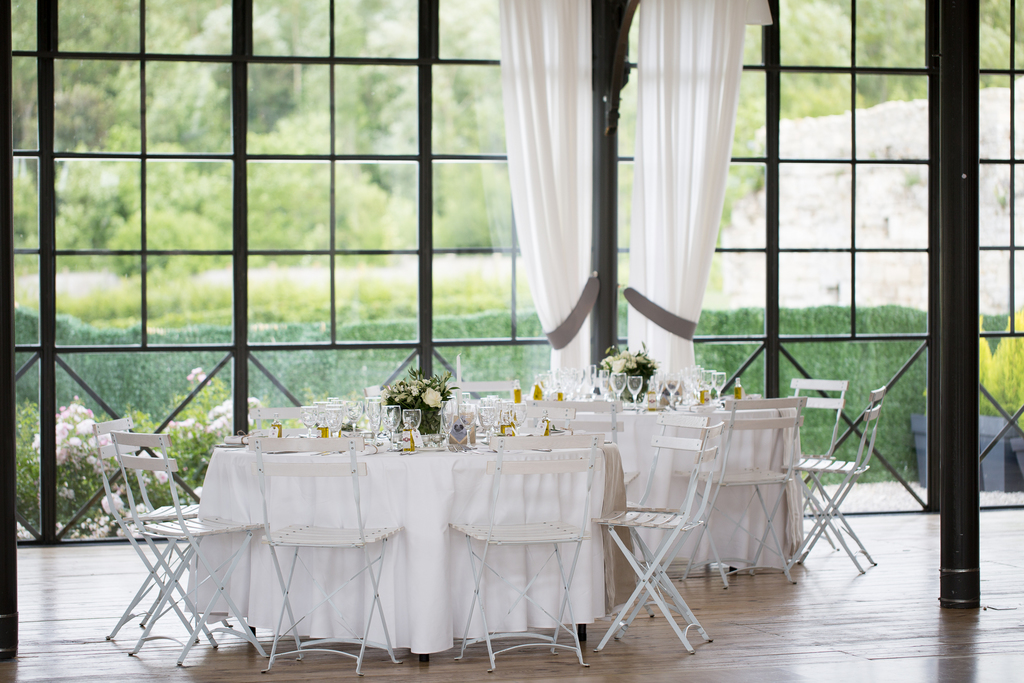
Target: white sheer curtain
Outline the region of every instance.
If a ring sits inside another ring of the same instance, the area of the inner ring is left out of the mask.
[[[525,272],[542,327],[549,334],[563,323],[576,306],[591,270],[592,192],[591,10],[589,0],[500,0],[501,68],[509,172],[516,227],[523,257],[519,261]],[[589,317],[573,340],[561,350],[552,350],[551,367],[581,366],[589,362]]]
[[[638,67],[638,94],[629,285],[670,314],[698,323],[717,237],[727,179],[742,68],[743,45],[749,0],[642,0],[640,15]],[[636,350],[643,341],[665,368],[674,370],[694,364],[693,341],[668,332],[630,306],[628,324],[629,347]],[[764,0],[750,0],[751,23],[770,23],[770,13],[764,21]]]

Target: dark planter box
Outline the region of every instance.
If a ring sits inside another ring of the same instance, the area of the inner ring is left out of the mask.
[[[1019,451],[1015,452],[1011,444],[1011,435],[1016,432],[1008,431],[996,446],[992,449],[981,463],[981,491],[1002,491],[1015,492],[1024,491],[1024,439],[1015,439],[1023,443]],[[927,488],[927,423],[924,415],[911,414],[911,428],[914,435],[920,484]],[[979,452],[986,447],[1005,424],[1004,418],[981,415],[979,419]]]

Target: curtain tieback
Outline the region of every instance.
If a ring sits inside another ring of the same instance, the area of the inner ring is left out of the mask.
[[[569,344],[576,336],[596,302],[600,287],[600,282],[595,272],[588,280],[577,303],[567,318],[554,331],[545,333],[550,343],[555,350],[560,350]]]
[[[633,306],[636,310],[658,326],[679,337],[692,341],[697,326],[696,322],[683,318],[672,313],[651,301],[631,286],[624,291],[624,296],[628,303]]]

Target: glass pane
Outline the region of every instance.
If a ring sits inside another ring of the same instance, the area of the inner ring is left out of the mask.
[[[418,0],[336,0],[334,8],[335,16],[335,54],[339,56],[356,57],[400,57],[415,58],[418,53]]]
[[[252,154],[330,154],[330,67],[318,65],[250,64],[248,68],[249,78],[248,127],[248,152]]]
[[[273,250],[291,249],[310,250],[327,250],[330,246],[330,220],[331,166],[328,162],[308,163],[282,162],[249,162],[248,171],[249,248]]]
[[[357,66],[337,65],[335,69],[335,87],[336,153],[341,154],[416,154],[418,150],[417,86],[418,87],[417,67],[379,66]]]
[[[252,37],[254,54],[261,55],[311,56],[327,56],[330,52],[330,0],[253,0],[252,6],[253,18]]]
[[[91,152],[136,152],[140,150],[140,68],[138,62],[66,60],[55,60],[54,65],[54,151]]]
[[[719,246],[725,248],[765,248],[766,239],[765,166],[760,164],[732,164],[729,170],[719,235]]]
[[[454,377],[457,357],[461,355],[462,377],[464,381],[503,381],[519,379],[524,389],[532,385],[535,375],[547,371],[550,367],[551,347],[547,344],[534,344],[530,345],[498,346],[448,346],[438,347],[437,352],[444,358],[444,363],[435,357],[434,366],[435,373],[443,373],[450,365]]]
[[[331,334],[330,327],[331,277],[329,256],[249,256],[248,293],[249,340],[258,343],[283,343],[329,341]]]
[[[618,223],[617,227],[618,239],[618,247],[628,249],[630,244],[632,208],[632,201],[634,178],[634,164],[630,162],[619,162],[618,167]]]
[[[138,249],[140,245],[140,212],[139,163],[132,161],[69,160],[56,162],[56,248],[61,249]]]
[[[16,383],[16,504],[16,510],[33,528],[37,533],[41,533],[39,502],[40,498],[39,483],[40,479],[39,412],[39,363],[37,360]],[[32,540],[36,536],[20,522],[16,522],[16,531],[18,540]],[[29,360],[30,354],[16,354],[15,367],[19,369]]]
[[[980,340],[980,381],[993,399],[979,393],[979,448],[987,449],[1007,423],[1001,415],[996,405],[1013,415],[1024,403],[1024,393],[1020,379],[1024,372],[1024,337]],[[993,445],[981,463],[980,501],[981,507],[1020,504],[1024,498],[1024,480],[1018,454],[1014,449],[1014,442],[1020,438],[1016,430],[1011,429]],[[1017,313],[1018,326],[1024,322],[1024,315]],[[1024,419],[1018,419],[1018,426],[1024,426]]]
[[[823,2],[808,2],[801,0],[779,0],[780,14],[779,22],[781,63],[785,65],[849,66],[851,62],[851,0],[827,0]]]
[[[620,343],[624,343],[628,336],[628,315],[629,307],[628,303],[625,299],[623,292],[629,286],[629,263],[630,253],[620,251],[618,255],[618,264],[617,273],[618,277],[617,314],[617,332]]]
[[[141,340],[141,260],[139,256],[57,256],[56,261],[56,343],[60,345],[109,345],[138,344]]]
[[[504,123],[500,72],[497,66],[438,65],[433,67],[433,104],[432,143],[434,152],[444,154],[501,154],[505,153]]]
[[[488,59],[499,60],[501,56],[500,47],[499,0],[441,0],[439,6],[439,56],[443,59]]]
[[[146,51],[150,53],[179,54],[230,54],[232,41],[232,0],[146,0]]]
[[[32,58],[12,57],[12,97],[13,139],[14,149],[23,150],[38,150],[38,89],[36,60]]]
[[[1015,255],[1014,301],[1015,321],[1014,330],[1019,333],[1024,333],[1024,318],[1022,318],[1022,311],[1024,311],[1024,252],[1016,250]]]
[[[706,336],[757,334],[764,334],[764,312],[766,301],[766,256],[762,253],[742,253],[729,252],[714,254],[696,335]]]
[[[228,153],[232,150],[231,133],[231,65],[181,62],[148,62],[146,68],[147,116],[147,148],[150,152],[173,153],[187,152],[196,153]]]
[[[696,361],[702,367],[726,372],[730,378],[751,355],[758,350],[760,344],[725,344],[710,342],[697,342],[694,346]],[[759,393],[763,395],[764,357],[762,352],[742,374],[742,383],[744,390],[748,393]]]
[[[149,255],[147,261],[147,320],[148,342],[152,344],[229,343],[232,339],[232,277],[230,256],[173,256]]]
[[[12,0],[11,4],[12,40],[12,51],[35,51],[37,43],[37,0]]]
[[[984,329],[989,330],[1002,331],[1008,327],[1009,304],[1009,270],[1011,258],[1009,251],[981,251],[979,255],[979,288],[980,292],[979,313],[983,316],[997,316],[1001,319],[994,328],[990,327],[989,320],[985,322]]]
[[[1015,244],[1019,246],[1024,246],[1024,167],[1020,166],[1016,166],[1014,171],[1015,177],[1015,188],[1014,195],[1015,217],[1014,224]],[[987,166],[982,164],[981,169],[983,173]]]
[[[456,163],[434,163],[434,248],[499,248],[512,246],[512,212],[508,171],[506,163]]]
[[[1016,15],[1015,20],[1016,25],[1015,34],[1015,68],[1019,69],[1024,68],[1024,3],[1015,3],[1015,11]]]
[[[981,69],[1007,69],[1011,67],[1010,56],[1010,29],[1012,20],[1010,14],[1010,0],[981,0],[980,5],[979,60]]]
[[[632,157],[635,153],[636,131],[637,99],[638,95],[637,89],[638,73],[637,67],[630,70],[630,77],[620,92],[620,100],[619,119],[617,133],[619,157]],[[740,108],[744,105],[741,92]],[[636,17],[633,24],[636,25]]]
[[[790,335],[831,334],[849,334],[851,321],[849,308],[851,303],[851,263],[849,254],[839,253],[781,253],[779,257],[779,285],[780,333]]]
[[[340,250],[353,249],[366,249],[383,250],[416,248],[418,223],[417,215],[418,167],[415,163],[339,163],[335,164],[336,184],[340,191],[335,193],[336,248]],[[435,222],[435,241],[438,226]]]
[[[1021,97],[1024,92],[1024,80],[1018,75],[1017,79],[1014,83],[1014,95],[1015,99],[1014,108],[1015,125],[1013,145],[1014,158],[1019,159],[1024,158],[1024,125],[1024,102]],[[1020,49],[1024,52],[1024,45]]]
[[[32,254],[14,254],[15,310],[14,321],[16,345],[27,344],[39,344],[39,256]]]
[[[381,341],[414,340],[418,339],[418,259],[417,255],[345,256],[338,255],[336,259],[335,283],[336,303],[337,339],[348,341]]]
[[[924,165],[883,165],[861,164],[857,168],[857,187],[856,216],[857,246],[861,248],[928,248],[928,167]]]
[[[763,27],[759,25],[747,25],[746,29],[744,45],[744,59],[743,61],[745,65],[759,65],[763,63],[762,42]]]
[[[57,4],[59,33],[58,50],[66,52],[139,52],[139,0],[106,0],[99,2],[92,0],[62,0]]]
[[[1010,166],[1006,164],[980,164],[979,169],[979,238],[981,246],[1010,246]],[[1016,200],[1015,218],[1018,224],[1024,217],[1021,200]],[[1021,178],[1021,169],[1018,169],[1018,184]]]
[[[409,366],[404,364],[413,349],[373,349],[367,350],[267,351],[258,351],[255,355],[258,361],[300,401],[326,400],[327,396],[362,398],[364,387],[379,386],[395,377],[405,375]],[[291,405],[291,401],[280,392],[260,369],[250,363],[249,370],[251,395],[258,399],[262,405],[273,406]],[[413,367],[418,366],[415,355],[411,362]]]
[[[859,66],[892,67],[926,67],[926,17],[925,0],[906,0],[896,3],[885,0],[856,0],[856,61]]]
[[[57,160],[56,165],[56,249],[139,249],[141,245],[140,228],[140,164],[136,161]]]
[[[765,73],[758,71],[745,71],[742,75],[732,153],[733,157],[761,157],[765,155],[766,148],[765,127],[766,97]]]
[[[38,159],[32,158],[14,157],[13,162],[13,210],[14,244],[15,249],[32,248],[38,248],[38,214],[39,196]]]
[[[487,255],[470,254],[466,255],[447,254],[435,256],[433,267],[433,337],[441,339],[491,338],[507,338],[511,336],[511,255],[498,253]]]
[[[154,250],[230,250],[232,246],[232,163],[220,161],[160,161],[148,160],[147,165],[147,199],[146,204],[147,248]]]
[[[1009,85],[1010,81],[1007,76],[980,75],[979,109],[979,151],[981,159],[1009,159],[1011,147],[1010,130],[1010,111],[1011,105]]]
[[[926,400],[927,372],[927,353],[922,353],[896,383],[890,380],[918,349],[920,341],[891,342],[786,343],[785,347],[813,378],[850,380],[850,385],[846,395],[846,413],[852,420],[867,406],[869,391],[888,384],[882,419],[879,423],[875,445],[877,449],[904,479],[913,482],[918,479],[919,468],[924,471],[926,439],[916,440],[912,425],[923,424]],[[873,459],[869,470],[862,476],[850,497],[853,511],[920,510],[920,505],[905,490],[888,469]],[[801,429],[802,451],[807,452],[828,448],[835,422],[835,413],[822,409],[804,411],[805,422]],[[791,395],[790,380],[802,376],[787,359],[782,357],[780,371],[780,394]],[[860,440],[856,434],[852,434],[835,452],[838,460],[854,460]],[[919,496],[925,498],[923,489],[914,483]],[[845,431],[845,424],[840,424],[840,435]],[[834,486],[838,480],[824,482]],[[921,444],[922,450],[916,450],[915,444]]]
[[[531,338],[544,338],[544,331],[537,314],[535,304],[532,297],[521,254],[517,253],[514,265],[516,276],[515,293],[516,297],[515,308],[515,337],[520,339]]]
[[[781,118],[779,132],[780,156],[784,158],[849,158],[851,154],[852,131],[851,122],[850,75],[828,73],[807,74],[783,73],[780,77],[781,99]]]
[[[856,254],[856,300],[857,310],[856,325],[858,333],[918,333],[927,331],[928,287],[928,253],[895,253],[873,252]]]
[[[850,166],[845,164],[779,164],[779,240],[781,248],[846,248],[850,247],[851,199],[852,173]]]
[[[874,76],[858,75],[856,80],[857,94],[857,127],[856,154],[859,159],[925,159],[929,157],[928,140],[929,122],[928,118],[927,81],[925,77],[898,76]]]

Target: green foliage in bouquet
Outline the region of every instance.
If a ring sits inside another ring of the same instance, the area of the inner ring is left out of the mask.
[[[600,368],[611,373],[623,372],[628,376],[640,376],[645,380],[641,391],[646,392],[648,383],[658,367],[658,363],[648,355],[646,345],[642,344],[641,350],[635,354],[628,351],[620,351],[616,346],[610,347],[606,350],[606,357],[601,361]]]
[[[437,375],[426,378],[420,368],[412,368],[409,372],[409,377],[382,388],[381,395],[383,405],[400,405],[404,409],[420,409],[422,418],[419,430],[424,434],[436,434],[440,432],[440,409],[442,402],[452,398],[452,391],[458,387],[450,386],[451,372],[446,372],[443,376]]]

